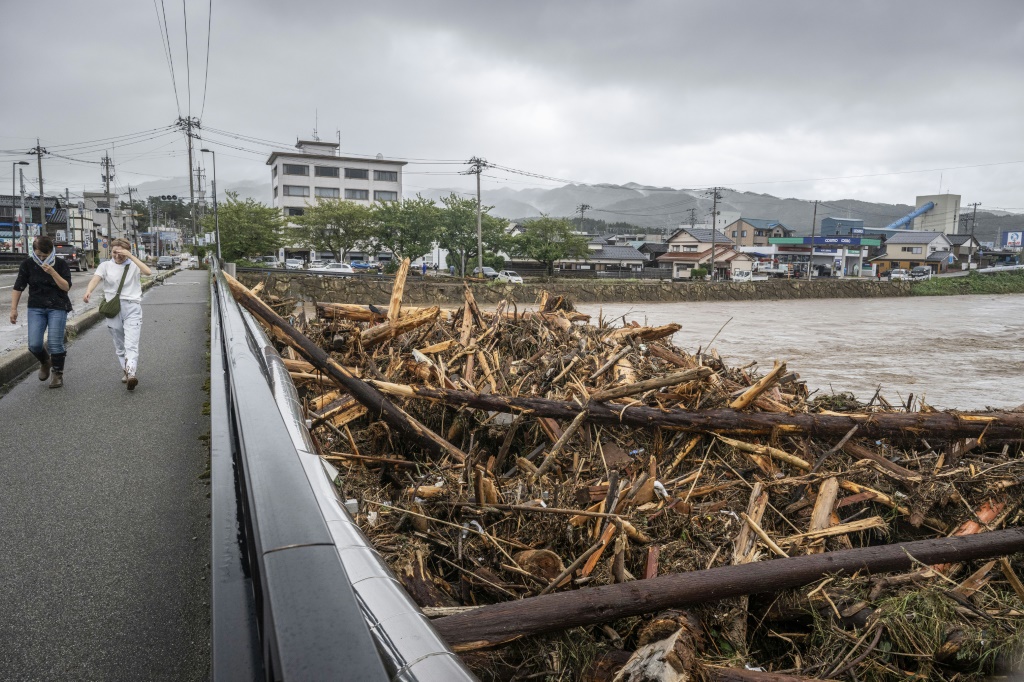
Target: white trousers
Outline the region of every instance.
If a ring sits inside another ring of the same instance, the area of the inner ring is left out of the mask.
[[[138,368],[139,346],[143,318],[142,311],[142,306],[140,302],[128,301],[122,299],[120,303],[120,311],[118,315],[107,319],[106,324],[112,335],[116,354],[121,368],[129,374],[135,374]]]

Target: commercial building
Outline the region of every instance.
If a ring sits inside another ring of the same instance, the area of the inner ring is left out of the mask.
[[[314,140],[299,140],[296,145],[297,152],[273,151],[266,162],[270,166],[273,202],[286,220],[299,216],[318,199],[342,199],[366,205],[376,201],[399,201],[402,197],[402,171],[406,162],[386,159],[379,155],[374,159],[339,155],[339,143]],[[305,255],[309,250],[294,241],[284,255]]]
[[[959,229],[960,206],[961,196],[952,194],[918,196],[916,200],[916,207],[920,208],[930,203],[935,204],[932,208],[913,219],[912,229],[916,231],[933,232],[940,232],[948,235],[958,233]]]

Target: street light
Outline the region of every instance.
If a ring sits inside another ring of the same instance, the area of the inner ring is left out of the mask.
[[[203,153],[210,153],[213,158],[213,182],[212,186],[213,194],[215,218],[215,226],[217,241],[217,253],[218,263],[221,259],[221,239],[219,229],[219,220],[216,183],[216,168],[215,151],[203,148],[199,151]]]
[[[11,231],[12,239],[11,246],[12,244],[12,254],[16,243],[16,237],[14,233],[15,197],[15,177],[16,179],[15,167],[19,165],[31,165],[26,161],[18,161],[16,162],[12,162],[12,193],[11,197],[12,209]],[[24,224],[24,214],[22,217],[22,221]]]

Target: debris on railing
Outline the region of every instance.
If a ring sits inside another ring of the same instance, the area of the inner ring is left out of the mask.
[[[1024,549],[1018,484],[1024,479],[1024,412],[940,413],[919,400],[893,406],[878,393],[865,405],[847,394],[815,396],[783,362],[759,376],[754,365],[731,367],[711,348],[689,353],[670,342],[679,325],[615,327],[577,312],[566,299],[545,295],[530,312],[504,301],[494,310],[480,310],[468,288],[459,311],[402,307],[402,277],[388,307],[259,300],[237,282],[230,282],[239,301],[262,320],[289,359],[287,365],[304,401],[313,437],[323,456],[342,469],[342,493],[361,500],[358,521],[408,591],[483,679],[677,680],[706,676],[716,680],[977,678],[1024,661],[1024,565],[1012,555]]]

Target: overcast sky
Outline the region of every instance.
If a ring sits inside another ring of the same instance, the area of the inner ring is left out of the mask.
[[[519,0],[512,2],[393,0],[385,3],[326,0],[212,0],[208,82],[205,74],[209,0],[186,0],[190,66],[187,70],[182,0],[163,0],[177,86],[176,100],[154,3],[107,0],[0,0],[6,66],[0,79],[7,94],[0,118],[0,186],[10,188],[12,152],[32,147],[37,136],[48,150],[94,163],[103,156],[103,144],[68,146],[138,132],[112,147],[119,187],[186,175],[183,135],[163,130],[180,114],[202,117],[204,143],[216,150],[221,187],[245,180],[269,181],[267,144],[230,137],[225,132],[293,146],[297,137],[335,139],[339,128],[345,153],[431,160],[464,160],[476,154],[503,166],[574,181],[697,187],[718,185],[788,197],[913,203],[915,195],[951,191],[990,208],[1024,209],[1024,3],[1019,0],[736,1]],[[99,165],[44,156],[45,189],[99,187]],[[468,186],[460,165],[407,165],[406,195],[424,188]],[[484,187],[554,186],[559,184],[491,170]],[[35,161],[26,171],[35,183]]]

